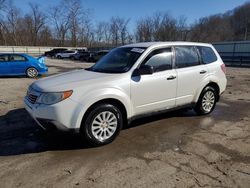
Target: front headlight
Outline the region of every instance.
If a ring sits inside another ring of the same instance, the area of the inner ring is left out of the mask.
[[[70,91],[60,92],[46,93],[42,93],[38,99],[37,103],[45,104],[47,105],[51,105],[59,102],[64,100],[68,98],[72,95],[73,91],[71,89]]]

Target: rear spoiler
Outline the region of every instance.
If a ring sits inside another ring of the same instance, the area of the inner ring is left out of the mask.
[[[45,64],[45,56],[41,56],[37,57],[37,60],[41,63]]]

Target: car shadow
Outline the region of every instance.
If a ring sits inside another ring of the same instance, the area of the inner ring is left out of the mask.
[[[29,115],[24,108],[21,109],[17,109],[10,111],[6,114],[0,117],[0,156],[7,156],[23,154],[31,153],[35,153],[47,151],[66,150],[85,149],[93,147],[86,143],[79,134],[66,132],[55,131],[51,132],[47,132],[40,128],[33,119]],[[177,110],[179,111],[170,112],[139,119],[133,121],[123,129],[130,129],[135,127],[140,126],[146,123],[152,122],[163,119],[167,119],[174,116],[176,117],[181,116],[191,116],[195,115],[192,112],[184,110]]]
[[[20,75],[6,76],[0,75],[0,78],[27,78],[27,76],[25,75]]]

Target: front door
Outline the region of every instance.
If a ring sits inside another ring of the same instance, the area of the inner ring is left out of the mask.
[[[149,65],[153,67],[154,73],[150,75],[146,75],[132,76],[131,83],[131,98],[133,102],[136,115],[144,113],[158,111],[167,109],[175,106],[176,88],[177,81],[176,76],[176,71],[172,67],[172,59],[173,57],[171,48],[165,48],[163,49],[159,49],[152,52],[145,59],[142,64]]]

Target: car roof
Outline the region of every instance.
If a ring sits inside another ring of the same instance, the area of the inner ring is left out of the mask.
[[[212,45],[207,43],[191,42],[176,41],[172,41],[170,42],[148,42],[136,43],[123,46],[124,47],[139,47],[144,48],[161,46],[165,46],[169,45],[173,46],[184,45],[188,45],[192,46],[190,45],[201,46],[210,46]]]

